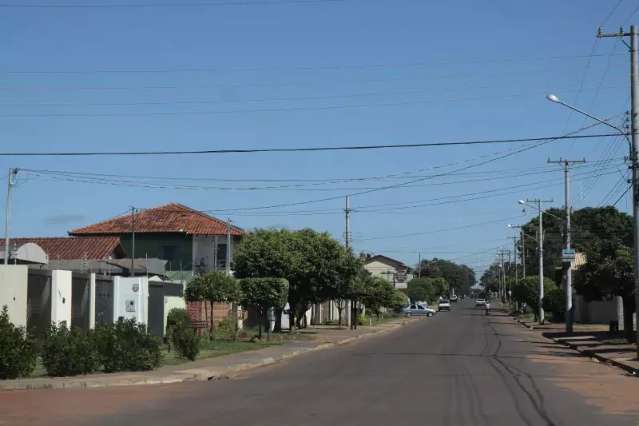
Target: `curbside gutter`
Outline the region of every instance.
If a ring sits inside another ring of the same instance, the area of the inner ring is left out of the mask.
[[[582,354],[589,357],[594,358],[603,363],[617,367],[622,369],[626,371],[631,375],[635,377],[639,377],[639,369],[625,363],[605,356],[600,354],[593,350],[585,349],[580,349],[579,346],[572,343],[563,341],[559,339],[553,338],[550,339],[556,343],[561,344]]]
[[[585,356],[593,358],[602,363],[622,369],[635,377],[639,377],[639,368],[634,367],[625,363],[605,356],[598,353],[594,350],[580,348],[580,346],[569,342],[562,339],[543,336],[542,332],[542,337],[569,348]],[[533,326],[517,318],[514,318],[519,324],[531,330],[535,330]]]
[[[404,320],[396,323],[384,324],[365,333],[355,336],[351,336],[334,341],[308,345],[271,355],[253,361],[221,366],[177,369],[163,373],[157,370],[145,372],[117,373],[109,374],[103,373],[86,376],[51,378],[32,378],[8,380],[0,380],[0,391],[48,389],[86,389],[107,387],[170,384],[194,381],[208,381],[229,379],[240,373],[270,365],[308,353],[337,347],[388,333],[413,322]],[[226,356],[210,358],[219,361]],[[251,352],[258,355],[259,350]]]

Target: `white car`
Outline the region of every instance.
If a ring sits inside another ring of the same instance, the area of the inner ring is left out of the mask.
[[[476,307],[485,307],[486,305],[486,300],[484,299],[476,299],[475,304]]]
[[[424,305],[418,304],[412,304],[409,306],[404,308],[402,311],[406,316],[425,316],[430,317],[436,314],[434,310]]]
[[[438,311],[442,311],[444,310],[449,311],[451,310],[451,306],[449,300],[445,299],[441,299],[438,305]]]

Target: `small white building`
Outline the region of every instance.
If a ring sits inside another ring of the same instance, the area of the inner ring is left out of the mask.
[[[364,264],[364,267],[371,275],[381,277],[393,284],[396,289],[406,289],[409,281],[414,277],[408,273],[408,266],[401,261],[382,255],[376,255],[367,258]]]

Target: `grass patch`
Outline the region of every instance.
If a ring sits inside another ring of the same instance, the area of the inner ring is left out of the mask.
[[[201,345],[201,350],[196,360],[216,357],[236,353],[261,349],[272,346],[280,345],[282,341],[257,341],[253,342],[249,341],[225,341],[221,340],[211,341],[207,339],[203,339]],[[168,352],[165,346],[162,351],[163,358],[161,365],[175,365],[189,362],[189,360],[178,357],[175,351]]]

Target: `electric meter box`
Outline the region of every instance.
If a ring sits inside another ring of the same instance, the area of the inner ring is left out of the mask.
[[[148,324],[148,299],[149,291],[147,277],[123,277],[115,276],[113,283],[113,305],[114,313],[113,317],[115,321],[121,318],[127,320],[132,319],[139,323]]]

